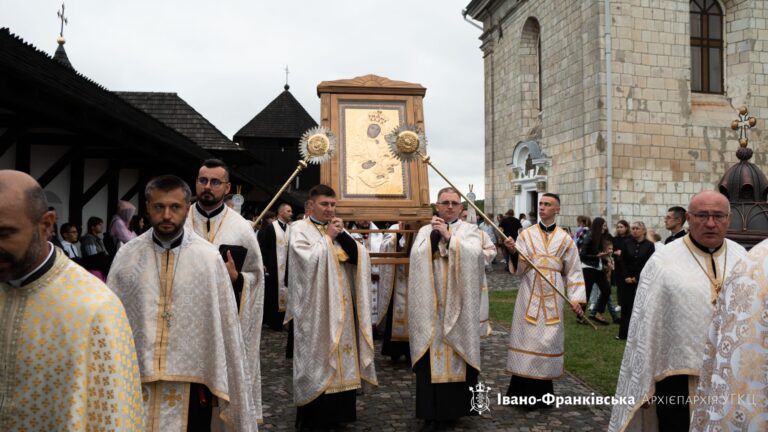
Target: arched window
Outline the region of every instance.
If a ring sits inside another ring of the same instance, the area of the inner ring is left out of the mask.
[[[691,84],[691,90],[695,92],[723,94],[723,12],[717,0],[690,0],[691,68],[692,73]]]
[[[529,17],[523,26],[518,54],[518,59],[520,66],[520,77],[523,123],[523,127],[526,131],[536,125],[543,107],[542,102],[542,80],[540,27],[538,22],[535,18]]]

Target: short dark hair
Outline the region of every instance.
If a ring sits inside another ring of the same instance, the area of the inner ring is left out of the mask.
[[[548,193],[548,192],[542,194],[542,197],[549,197],[554,198],[557,202],[559,204],[561,203],[559,195],[552,193]]]
[[[73,223],[68,222],[63,224],[62,224],[60,228],[60,235],[64,236],[64,234],[72,228],[74,227],[77,229],[76,225]]]
[[[453,193],[461,197],[461,195],[458,190],[452,187],[444,187],[438,191],[437,197],[439,200],[440,195],[444,193]]]
[[[318,196],[336,197],[336,193],[331,187],[324,184],[318,184],[310,189],[309,194],[309,199],[313,199]]]
[[[276,209],[278,214],[282,208],[286,206],[290,207],[292,206],[288,203],[284,203],[286,202],[279,204]]]
[[[674,217],[679,219],[684,222],[685,221],[686,213],[686,209],[680,206],[672,206],[674,207],[670,207],[667,211],[673,213]]]
[[[183,180],[177,176],[173,175],[163,175],[151,179],[147,184],[145,188],[145,196],[148,201],[153,191],[158,190],[165,192],[169,192],[173,190],[180,189],[184,192],[185,200],[189,204],[192,194],[189,185]]]
[[[94,227],[105,222],[101,218],[94,216],[93,216],[88,219],[87,223],[87,227],[89,231]]]
[[[202,164],[202,167],[211,168],[216,168],[220,167],[224,169],[226,174],[226,180],[229,180],[230,176],[230,172],[229,168],[222,160],[213,158],[205,160]]]

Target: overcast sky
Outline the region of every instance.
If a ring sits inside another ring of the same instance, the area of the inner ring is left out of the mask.
[[[321,81],[351,78],[369,73],[421,84],[427,88],[424,106],[429,152],[433,161],[465,194],[471,182],[479,199],[484,196],[483,58],[479,46],[480,31],[463,20],[461,12],[470,0],[391,0],[387,1],[347,0],[217,1],[179,0],[146,1],[68,0],[66,6],[65,46],[72,65],[82,74],[111,90],[176,92],[229,138],[282,91],[288,64],[290,91],[317,122],[320,106],[315,87]],[[55,51],[59,25],[56,13],[62,2],[58,0],[0,0],[0,25],[51,55]],[[430,170],[431,197],[445,183]]]

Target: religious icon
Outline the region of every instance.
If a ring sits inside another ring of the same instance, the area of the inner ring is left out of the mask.
[[[347,102],[340,104],[342,122],[341,133],[341,147],[344,156],[342,166],[344,183],[342,192],[345,198],[406,198],[409,191],[407,185],[407,170],[403,162],[392,156],[385,138],[388,133],[399,125],[404,116],[404,104],[396,103]]]

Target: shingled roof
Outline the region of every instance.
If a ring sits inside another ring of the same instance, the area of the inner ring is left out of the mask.
[[[315,121],[289,91],[287,84],[281,93],[250,121],[234,135],[234,139],[245,138],[291,138],[298,139],[310,128],[317,126]]]
[[[176,130],[206,150],[245,150],[229,139],[203,116],[175,93],[165,92],[130,92],[116,91],[115,93],[132,105],[156,118],[168,126]]]

